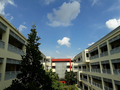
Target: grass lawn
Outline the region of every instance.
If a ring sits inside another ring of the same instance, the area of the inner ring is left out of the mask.
[[[74,85],[67,85],[63,84],[63,90],[78,90],[78,88]]]

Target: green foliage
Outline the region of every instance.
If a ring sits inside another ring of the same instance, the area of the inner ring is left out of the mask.
[[[76,78],[75,77],[76,75],[77,74],[72,71],[68,72],[66,70],[65,75],[65,80],[67,85],[72,85],[76,83]]]
[[[49,70],[51,71],[47,71],[47,73],[50,77],[52,81],[52,90],[62,90],[62,84],[60,82],[60,78],[59,80],[58,74],[53,73],[51,69]]]
[[[22,57],[22,61],[20,65],[21,67],[21,73],[17,75],[17,79],[13,80],[11,86],[10,86],[7,88],[3,90],[53,90],[52,87],[52,82],[51,78],[45,71],[44,69],[43,71],[43,67],[41,63],[40,64],[40,60],[42,60],[41,53],[39,50],[39,47],[40,43],[38,43],[38,42],[40,38],[40,37],[37,36],[36,25],[34,25],[36,24],[32,25],[31,33],[29,34],[28,35],[28,40],[26,41],[30,42],[26,45],[26,55],[23,55]]]

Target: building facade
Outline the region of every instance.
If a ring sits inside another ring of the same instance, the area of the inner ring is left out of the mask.
[[[74,68],[77,72],[77,83],[79,87],[83,90],[120,90],[120,26],[109,33],[105,36],[89,47],[74,57],[74,63],[76,63],[76,66],[75,64]]]
[[[6,87],[7,87],[11,84],[13,79],[15,79],[17,74],[20,73],[20,68],[19,64],[21,60],[22,60],[21,55],[24,55],[26,53],[25,44],[27,43],[27,39],[11,24],[0,14],[0,90],[2,90]],[[44,54],[42,54],[43,59],[43,61],[45,57],[46,58]]]

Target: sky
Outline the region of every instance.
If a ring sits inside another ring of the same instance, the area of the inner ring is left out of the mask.
[[[72,58],[82,51],[90,46],[120,25],[120,0],[33,0],[4,0],[0,0],[0,14],[1,14],[16,28],[27,38],[28,38],[28,34],[30,33],[31,25],[35,22],[36,22],[37,30],[37,34],[41,39],[38,41],[42,44],[39,47],[40,51],[46,56],[50,56],[56,58]]]

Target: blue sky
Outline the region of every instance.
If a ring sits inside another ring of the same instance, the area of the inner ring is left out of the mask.
[[[33,0],[4,0],[0,0],[0,14],[1,14],[15,27],[27,38],[31,28],[32,22],[36,21],[37,30],[38,34],[41,38],[39,42],[41,43],[40,48],[40,49],[46,56],[50,56],[56,58],[71,58],[78,54],[79,53],[101,38],[114,29],[120,25],[120,0]]]

